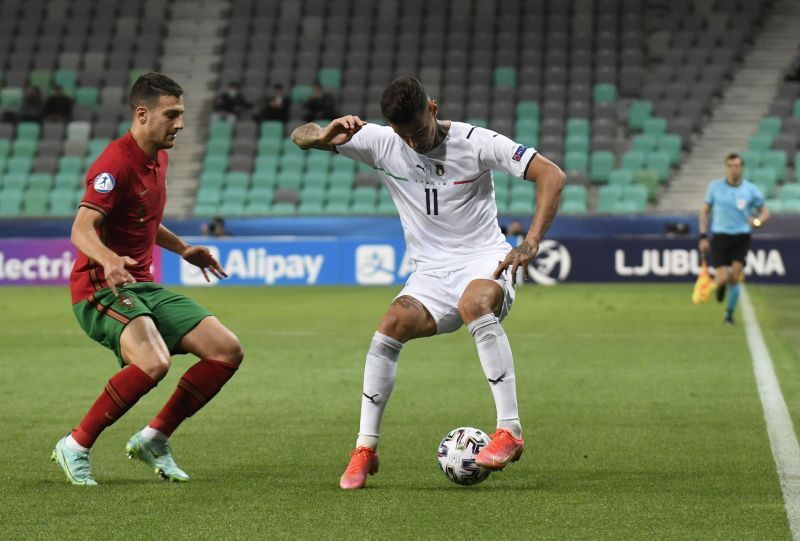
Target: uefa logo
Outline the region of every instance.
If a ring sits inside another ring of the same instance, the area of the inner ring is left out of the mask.
[[[107,193],[113,190],[115,186],[115,178],[109,173],[106,172],[98,174],[94,179],[93,184],[94,189],[99,193]]]
[[[566,247],[554,240],[544,240],[540,244],[537,256],[528,266],[528,272],[531,280],[539,284],[546,285],[554,285],[565,280],[569,275],[571,268],[571,258],[569,252]]]
[[[376,244],[374,245],[362,245],[357,248],[355,254],[356,280],[358,284],[371,285],[386,285],[394,283],[395,279],[395,250],[393,246],[385,244]]]

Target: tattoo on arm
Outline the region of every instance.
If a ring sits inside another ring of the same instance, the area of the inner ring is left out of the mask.
[[[292,141],[305,151],[312,148],[322,150],[332,151],[335,147],[329,144],[319,143],[318,140],[323,131],[321,127],[314,123],[308,123],[297,128],[292,132],[291,137]]]

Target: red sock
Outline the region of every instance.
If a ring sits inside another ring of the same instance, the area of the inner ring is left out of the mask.
[[[90,448],[103,430],[114,423],[143,396],[156,386],[157,382],[137,366],[129,365],[108,380],[104,390],[79,425],[72,433],[73,438],[82,446]]]
[[[169,437],[184,419],[193,415],[217,394],[222,387],[233,375],[238,367],[223,362],[207,359],[203,359],[188,369],[181,378],[175,391],[164,407],[149,425]]]

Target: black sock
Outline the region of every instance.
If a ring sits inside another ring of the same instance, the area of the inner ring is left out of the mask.
[[[716,292],[716,296],[717,302],[721,302],[724,300],[726,288],[726,284],[722,284],[717,286]]]

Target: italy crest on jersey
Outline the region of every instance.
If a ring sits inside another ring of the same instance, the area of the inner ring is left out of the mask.
[[[94,179],[93,184],[95,191],[102,193],[107,193],[113,190],[115,186],[115,178],[109,173],[105,172],[97,175]]]

